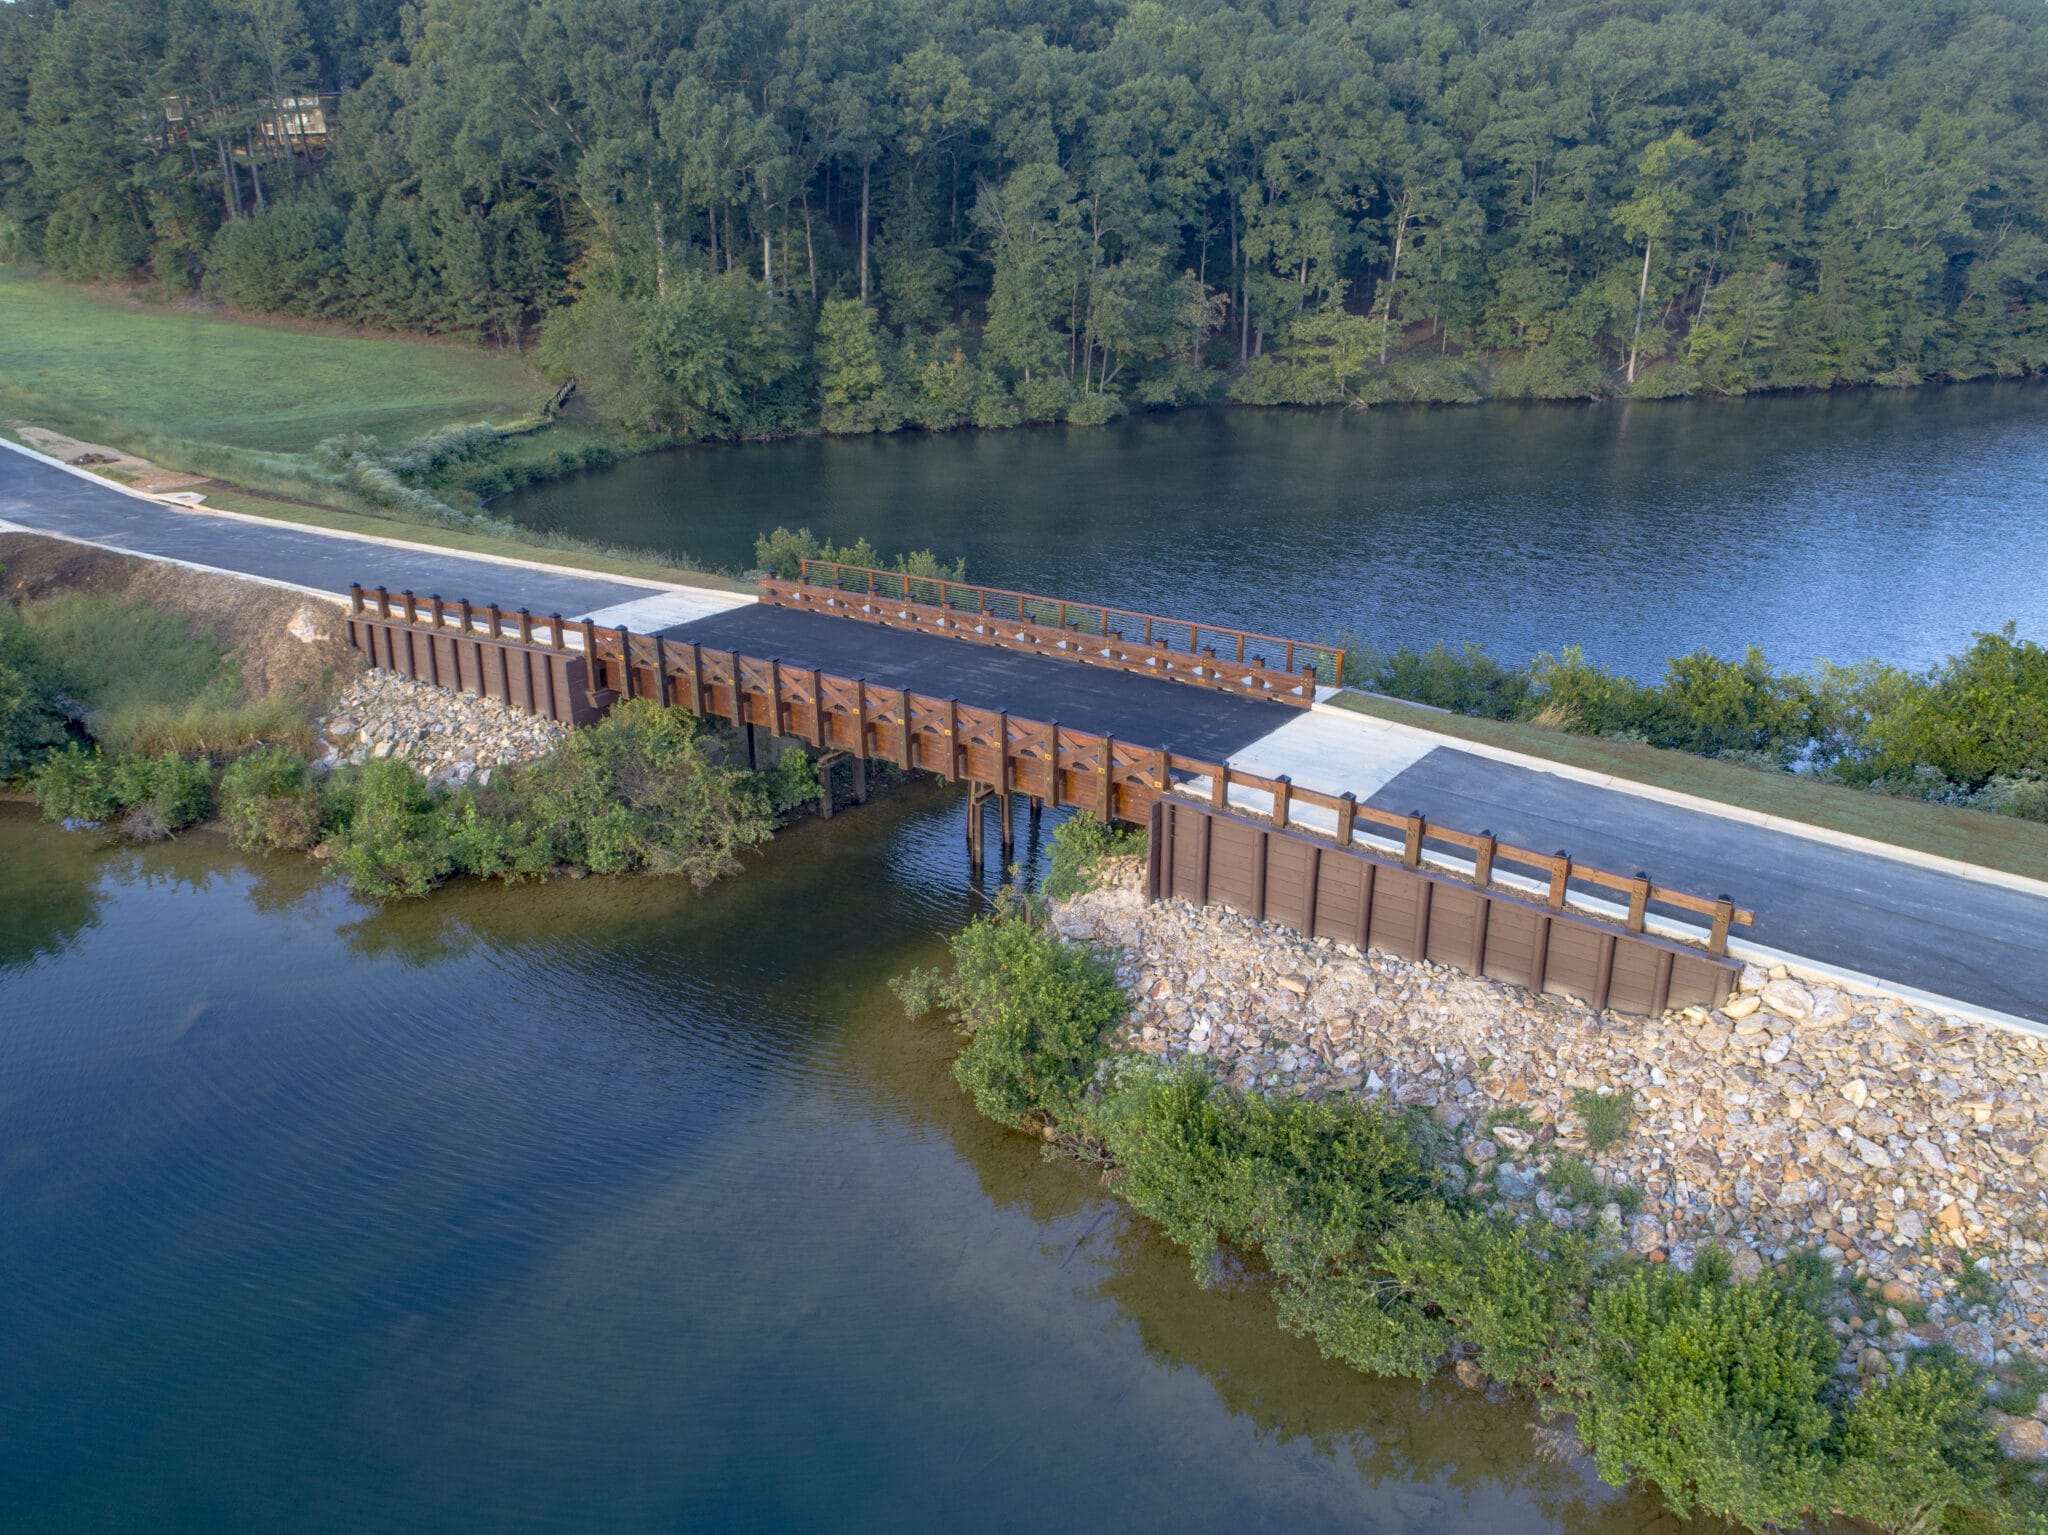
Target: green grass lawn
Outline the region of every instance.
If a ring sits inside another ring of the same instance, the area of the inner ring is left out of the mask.
[[[1424,729],[1446,737],[1483,744],[1783,818],[2036,879],[2048,879],[2048,825],[1988,813],[1928,804],[1655,747],[1541,729],[1529,725],[1450,714],[1390,699],[1344,691],[1331,702],[1355,712]]]
[[[0,381],[52,407],[30,415],[36,424],[67,430],[85,419],[115,422],[139,431],[260,451],[302,453],[324,438],[350,430],[368,431],[390,446],[452,423],[485,420],[504,422],[535,414],[550,392],[519,358],[461,346],[312,333],[152,305],[126,296],[89,291],[0,266]]]

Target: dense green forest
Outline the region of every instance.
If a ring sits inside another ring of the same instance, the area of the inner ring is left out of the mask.
[[[2025,374],[2048,362],[2047,20],[2035,0],[1297,0],[1294,4],[1169,0],[17,0],[0,6],[0,248],[78,279],[147,278],[250,310],[536,346],[539,362],[618,426],[708,434],[1106,419],[1123,410],[1218,396],[1271,404],[1679,394]],[[285,103],[334,91],[332,143],[294,135]]]

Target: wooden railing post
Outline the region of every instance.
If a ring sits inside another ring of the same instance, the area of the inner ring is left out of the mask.
[[[458,599],[457,608],[458,627],[466,638],[473,632],[473,609],[469,599]]]
[[[390,594],[387,588],[380,585],[376,594],[380,618],[388,622],[392,616]]]
[[[439,593],[435,593],[430,596],[430,609],[433,627],[437,630],[443,629],[445,625],[445,609],[443,600]]]
[[[1288,775],[1282,774],[1276,778],[1272,806],[1272,826],[1285,829],[1289,823],[1291,803],[1291,780]]]
[[[1402,860],[1405,867],[1419,868],[1426,825],[1425,819],[1419,810],[1410,814],[1405,820],[1404,841]]]
[[[1229,769],[1227,764],[1218,764],[1216,773],[1212,777],[1210,800],[1211,807],[1219,812],[1228,810]]]
[[[1726,954],[1729,929],[1734,913],[1733,899],[1724,894],[1718,898],[1714,911],[1708,947],[1710,953],[1718,956]]]
[[[1357,804],[1355,793],[1347,790],[1339,798],[1336,841],[1347,849],[1353,845]]]
[[[1641,933],[1644,929],[1651,882],[1646,872],[1638,871],[1630,886],[1630,895],[1626,925],[1630,933]]]
[[[363,614],[365,606],[365,590],[360,583],[352,582],[349,587],[349,591],[351,606],[350,611],[352,616],[359,616]]]
[[[1562,910],[1565,906],[1571,863],[1568,852],[1561,849],[1555,854],[1547,900],[1551,910]]]
[[[519,639],[522,643],[529,644],[533,643],[533,616],[529,610],[523,607],[517,613]]]
[[[1474,851],[1474,881],[1480,888],[1488,888],[1492,883],[1496,841],[1491,829],[1482,832],[1482,846]]]
[[[1102,773],[1100,796],[1100,819],[1106,827],[1114,822],[1114,738],[1106,734],[1102,739],[1101,755]]]
[[[557,612],[549,615],[552,648],[558,651],[565,649],[564,618]],[[437,600],[437,624],[438,622],[438,598]]]
[[[621,675],[618,690],[622,700],[630,701],[634,697],[635,687],[630,647],[631,633],[625,624],[618,624],[616,628],[621,655]]]

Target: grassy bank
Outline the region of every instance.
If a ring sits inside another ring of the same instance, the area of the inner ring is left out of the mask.
[[[1108,958],[1062,940],[1028,901],[1012,895],[953,940],[951,969],[913,974],[896,983],[912,1016],[941,1010],[966,1036],[953,1073],[983,1113],[1104,1171],[1107,1183],[1190,1255],[1198,1282],[1211,1282],[1221,1248],[1244,1255],[1264,1280],[1281,1326],[1314,1341],[1323,1354],[1369,1374],[1429,1378],[1455,1361],[1468,1385],[1483,1376],[1532,1403],[1543,1419],[1569,1423],[1606,1481],[1652,1485],[1676,1513],[1721,1516],[1754,1531],[1843,1517],[1891,1531],[2039,1532],[2048,1513],[2042,1490],[1998,1451],[1986,1376],[1950,1353],[1930,1348],[1900,1373],[1858,1383],[1838,1373],[1838,1322],[1857,1300],[1819,1259],[1796,1256],[1738,1278],[1732,1255],[1707,1245],[1690,1269],[1638,1260],[1604,1229],[1533,1219],[1523,1224],[1466,1196],[1456,1142],[1426,1114],[1344,1094],[1321,1098],[1233,1091],[1193,1060],[1173,1066],[1116,1045],[1130,1003]],[[1089,861],[1108,849],[1083,821],[1060,870],[1067,889],[1086,884]]]
[[[212,480],[200,489],[210,505],[286,521],[660,580],[727,585],[674,551],[640,550],[529,530],[482,513],[479,497],[611,459],[635,443],[589,426],[547,420],[542,411],[553,391],[514,354],[420,340],[337,333],[332,328],[261,322],[187,307],[153,304],[122,290],[84,289],[0,264],[0,417],[118,449],[161,466]]]
[[[373,899],[423,895],[451,876],[538,879],[565,872],[673,874],[701,885],[737,870],[744,849],[766,842],[782,819],[818,796],[818,765],[802,752],[787,753],[768,773],[734,767],[716,730],[685,712],[638,700],[621,705],[597,726],[569,734],[552,753],[457,786],[433,786],[409,763],[395,756],[316,774],[309,761],[317,718],[332,697],[336,676],[358,659],[333,637],[305,639],[287,633],[287,612],[268,615],[273,648],[298,669],[249,652],[200,617],[114,591],[68,589],[20,603],[0,602],[0,787],[29,791],[47,818],[138,841],[158,840],[200,823],[219,822],[246,850],[327,856],[355,890]],[[258,587],[249,601],[290,607],[297,599]],[[119,571],[134,562],[100,554]]]
[[[68,431],[72,421],[119,421],[137,433],[267,453],[303,454],[328,437],[355,430],[402,442],[460,421],[512,421],[536,415],[552,392],[517,356],[454,345],[328,333],[308,327],[257,323],[179,307],[149,304],[118,290],[86,289],[0,265],[0,380],[70,418],[37,422]]]

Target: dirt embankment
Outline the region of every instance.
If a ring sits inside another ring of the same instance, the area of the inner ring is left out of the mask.
[[[342,609],[338,605],[255,581],[208,573],[33,534],[0,533],[0,597],[22,604],[72,591],[119,597],[190,617],[238,653],[246,697],[302,697],[323,700],[366,668],[362,656],[346,644]]]

